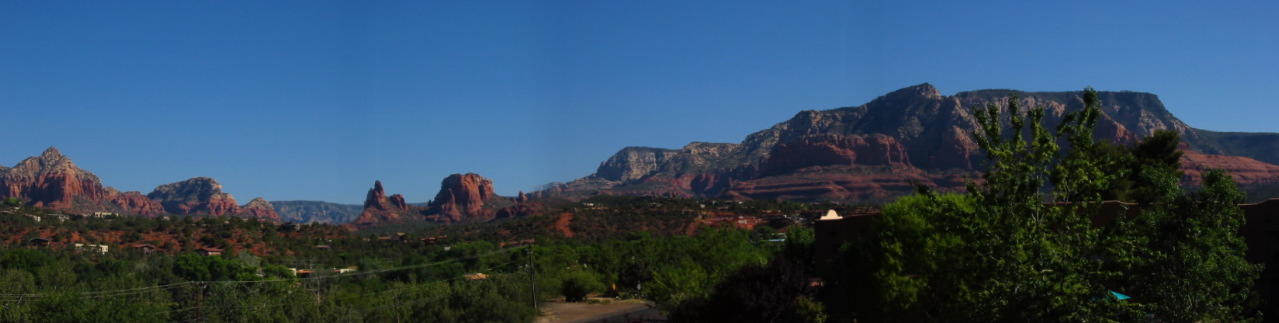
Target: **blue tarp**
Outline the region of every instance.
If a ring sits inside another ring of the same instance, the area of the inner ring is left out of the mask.
[[[1108,291],[1112,297],[1116,298],[1118,300],[1125,300],[1131,298],[1130,296],[1119,293],[1112,290],[1108,290]]]

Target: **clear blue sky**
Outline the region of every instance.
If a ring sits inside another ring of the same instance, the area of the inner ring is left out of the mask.
[[[1213,130],[1279,132],[1275,94],[1279,88],[1279,7],[1272,1],[1140,3],[1007,1],[978,4],[955,1],[919,2],[861,1],[822,2],[664,1],[353,1],[349,2],[217,1],[0,1],[0,110],[2,114],[0,163],[9,166],[52,145],[117,189],[148,192],[158,185],[197,176],[215,177],[243,204],[253,197],[359,203],[375,179],[414,203],[432,199],[442,178],[453,173],[475,172],[493,179],[500,194],[509,195],[552,181],[568,181],[591,173],[599,163],[624,146],[677,148],[693,141],[738,142],[746,135],[785,120],[801,110],[859,105],[895,89],[929,81],[947,94],[976,89],[1011,88],[1035,91],[1077,90],[1089,85],[1099,89],[1156,92],[1171,111],[1193,126]]]

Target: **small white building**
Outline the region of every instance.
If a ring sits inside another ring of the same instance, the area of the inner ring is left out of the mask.
[[[100,254],[106,254],[109,249],[109,245],[86,244],[78,243],[73,244],[77,250],[96,252]]]

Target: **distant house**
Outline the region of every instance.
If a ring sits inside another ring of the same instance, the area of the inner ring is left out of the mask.
[[[488,275],[483,273],[473,273],[469,274],[465,274],[464,277],[469,280],[483,280],[488,278]]]
[[[50,244],[52,240],[47,238],[39,237],[35,238],[33,238],[28,240],[28,244],[33,246],[42,247],[48,247]]]
[[[153,245],[149,244],[135,244],[130,247],[142,250],[144,255],[150,255],[161,249]]]
[[[75,243],[74,245],[77,250],[95,252],[101,254],[106,254],[109,248],[107,245],[91,244]]]
[[[102,218],[108,216],[118,216],[118,214],[110,212],[93,212],[92,217],[98,218]]]
[[[316,249],[325,250],[331,250],[331,246],[327,245],[317,245],[313,247]]]
[[[531,245],[535,243],[535,239],[526,239],[523,240],[503,242],[499,244],[499,247],[505,248],[506,247],[516,247],[520,246]]]
[[[200,255],[205,256],[220,256],[224,250],[221,249],[209,247],[204,247],[196,250]]]
[[[49,214],[47,216],[57,220],[60,222],[64,222],[71,218],[70,217],[70,216],[63,214]]]
[[[435,244],[440,241],[448,237],[448,235],[440,235],[442,236],[425,237],[420,239],[420,241],[425,242],[429,244]]]

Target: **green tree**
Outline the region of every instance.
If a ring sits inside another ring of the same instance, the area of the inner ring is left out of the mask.
[[[750,264],[742,267],[719,283],[706,298],[698,297],[687,299],[671,310],[670,317],[673,322],[709,322],[713,321],[734,322],[821,322],[825,320],[820,306],[806,296],[809,291],[808,273],[803,262],[781,255],[766,265]]]
[[[1144,207],[1136,219],[1120,219],[1125,228],[1136,228],[1117,233],[1109,253],[1118,255],[1109,260],[1122,270],[1125,279],[1112,282],[1111,287],[1133,297],[1133,301],[1141,311],[1170,321],[1244,321],[1256,318],[1256,312],[1248,306],[1254,296],[1251,289],[1261,270],[1261,266],[1248,263],[1243,256],[1247,246],[1238,232],[1243,224],[1243,214],[1238,205],[1245,199],[1234,182],[1223,170],[1205,171],[1201,189],[1191,193],[1182,192],[1173,179],[1176,173],[1164,170],[1165,182],[1150,192],[1173,191],[1154,195],[1166,197]],[[1146,168],[1151,174],[1157,168]]]
[[[1243,261],[1243,241],[1237,234],[1243,218],[1237,205],[1243,198],[1228,176],[1216,170],[1206,173],[1202,191],[1187,194],[1178,187],[1179,139],[1174,132],[1160,131],[1129,149],[1095,140],[1091,131],[1101,111],[1097,93],[1090,88],[1083,92],[1084,109],[1067,114],[1054,131],[1043,125],[1044,110],[1040,107],[1023,112],[1016,96],[1009,98],[1006,112],[992,104],[974,113],[981,128],[974,137],[990,159],[982,185],[970,183],[967,195],[941,196],[926,192],[886,205],[864,259],[872,268],[872,282],[866,289],[879,303],[859,305],[870,318],[892,321],[1124,321],[1155,318],[1177,321],[1236,321],[1252,317],[1246,306],[1258,268]],[[1136,217],[1121,216],[1104,228],[1094,227],[1091,218],[1099,214],[1100,200],[1111,194],[1135,196],[1147,205]],[[1110,290],[1125,293],[1133,297],[1121,302],[1110,297]],[[1070,144],[1064,154],[1058,142]]]
[[[961,236],[969,243],[965,268],[970,273],[960,277],[961,317],[978,321],[1067,319],[1089,312],[1096,304],[1089,300],[1105,291],[1090,283],[1100,263],[1091,256],[1097,234],[1083,210],[1089,207],[1084,201],[1096,201],[1115,175],[1105,173],[1104,161],[1094,160],[1081,153],[1069,153],[1063,157],[1057,142],[1063,139],[1078,150],[1090,150],[1093,146],[1092,129],[1101,111],[1096,92],[1090,88],[1084,91],[1085,108],[1066,115],[1053,133],[1043,124],[1044,108],[1029,109],[1023,116],[1018,98],[1014,95],[1008,102],[1009,135],[1004,135],[1000,109],[992,104],[976,113],[981,132],[976,133],[976,141],[990,159],[984,185],[969,184],[969,193],[976,204],[973,219],[965,223]],[[1067,205],[1045,204],[1049,198],[1072,203]],[[1044,196],[1051,182],[1051,195]]]
[[[870,284],[856,284],[865,289],[860,293],[872,293],[876,295],[855,297],[869,304],[857,304],[866,318],[890,321],[942,321],[972,305],[958,300],[970,300],[979,291],[973,286],[975,263],[965,257],[955,256],[970,253],[968,223],[977,220],[971,195],[926,193],[903,197],[884,207],[873,237],[868,240],[873,251],[860,260],[878,265],[873,271]]]
[[[605,287],[598,274],[587,270],[575,270],[564,274],[560,288],[567,301],[572,302],[579,302],[585,300],[588,294],[602,292]]]
[[[1176,131],[1161,129],[1130,147],[1126,147],[1108,142],[1099,142],[1090,150],[1085,152],[1093,160],[1113,161],[1105,167],[1105,171],[1117,176],[1110,184],[1109,188],[1101,194],[1103,199],[1116,200],[1146,204],[1167,201],[1172,197],[1166,195],[1174,192],[1161,183],[1169,176],[1181,177],[1180,166],[1183,153],[1179,150],[1180,136]]]
[[[14,197],[10,197],[3,200],[3,205],[7,207],[16,208],[20,207],[24,204],[22,200],[18,198]]]

